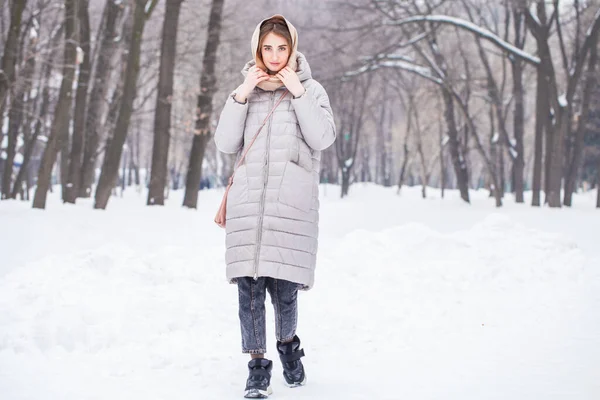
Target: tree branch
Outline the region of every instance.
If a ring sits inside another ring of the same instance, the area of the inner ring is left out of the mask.
[[[583,67],[589,51],[591,47],[597,45],[600,28],[600,6],[594,15],[594,20],[587,32],[579,56],[579,58],[571,69],[569,76],[567,88],[567,101],[571,100],[575,92],[577,84],[582,73]]]
[[[421,15],[404,19],[399,21],[391,21],[386,25],[399,26],[411,23],[428,22],[435,22],[443,24],[447,24],[457,26],[462,29],[466,30],[480,37],[489,41],[497,46],[514,55],[535,66],[540,65],[540,59],[512,45],[488,30],[468,21],[458,18],[442,15],[429,15],[425,16]]]
[[[147,0],[144,2],[145,10],[145,18],[148,20],[159,1],[160,0]]]
[[[562,58],[563,66],[566,76],[570,75],[569,74],[569,67],[568,63],[567,54],[564,42],[561,25],[559,18],[559,14],[556,10],[558,7],[559,0],[554,0],[554,4],[556,14],[556,21],[557,31]]]

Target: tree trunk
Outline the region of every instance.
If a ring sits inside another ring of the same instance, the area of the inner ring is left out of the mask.
[[[524,148],[525,101],[525,97],[523,83],[523,61],[515,57],[511,59],[513,86],[514,109],[513,116],[513,125],[516,154],[513,163],[512,174],[513,188],[515,195],[515,199],[517,203],[524,203],[524,192],[525,186],[524,177],[525,173]],[[526,37],[526,30],[523,12],[516,7],[513,10],[513,25],[515,38],[514,39],[516,47],[520,49],[524,49]]]
[[[388,162],[388,152],[386,128],[385,120],[386,122],[386,93],[387,83],[383,85],[381,95],[382,103],[381,103],[379,119],[377,125],[377,138],[376,165],[375,182],[384,186],[385,187],[389,186],[389,173],[387,168]]]
[[[122,156],[121,165],[122,165],[121,170],[121,197],[122,197],[126,187],[126,176],[127,170],[128,158],[130,155],[130,149],[128,148],[123,152]]]
[[[154,126],[154,135],[150,183],[147,201],[147,205],[164,205],[164,195],[167,178],[167,169],[170,139],[171,106],[172,100],[176,50],[176,44],[178,21],[182,0],[167,0],[163,26],[160,64],[159,77]]]
[[[341,198],[343,198],[347,196],[349,192],[350,180],[350,170],[347,168],[342,168],[341,171],[342,175],[341,194]]]
[[[139,188],[141,184],[140,177],[140,168],[139,168],[141,164],[140,157],[141,134],[139,127],[139,124],[137,124],[135,139],[135,150],[136,148],[135,156],[132,160],[134,165],[134,181],[135,185]],[[146,174],[147,176],[147,171]]]
[[[65,40],[63,74],[58,100],[54,114],[54,118],[51,129],[50,134],[45,147],[38,175],[38,180],[33,202],[33,208],[45,209],[47,192],[51,184],[51,176],[53,167],[55,163],[58,150],[62,147],[62,140],[64,136],[64,132],[68,130],[70,111],[72,100],[72,90],[75,73],[76,51],[78,39],[77,0],[65,0]]]
[[[210,137],[210,124],[212,113],[212,99],[216,89],[216,76],[215,71],[217,52],[220,40],[223,4],[225,0],[212,0],[211,10],[209,20],[208,33],[203,61],[203,65],[200,82],[200,93],[197,100],[196,121],[195,132],[186,179],[186,188],[184,197],[183,206],[190,208],[196,208],[200,181],[201,180],[202,166],[206,144]]]
[[[27,0],[11,1],[10,20],[11,20],[2,60],[0,75],[0,119],[2,119],[4,114],[4,108],[10,87],[14,80],[15,69],[18,53],[18,40],[21,27],[22,14],[26,6]],[[2,141],[2,129],[0,129],[0,144]]]
[[[26,154],[27,147],[31,145],[32,129],[32,125],[34,120],[36,119],[35,116],[37,112],[37,102],[33,99],[27,103],[29,103],[26,113],[29,114],[23,123],[23,150]],[[19,188],[14,198],[11,190],[10,197],[16,199],[17,194],[21,196],[21,200],[25,200],[25,192],[21,182],[18,182],[18,186],[15,178],[15,184],[13,187]],[[22,171],[27,171],[27,166],[23,161],[18,170],[17,178]]]
[[[362,153],[362,158],[361,162],[362,166],[361,175],[362,175],[361,180],[363,182],[374,182],[373,178],[371,174],[370,165],[371,165],[370,160],[370,155],[369,150],[366,145],[365,147],[364,145],[364,150]]]
[[[547,198],[549,207],[562,207],[561,196],[562,181],[565,172],[564,165],[564,142],[571,128],[572,106],[574,96],[584,65],[588,52],[592,46],[597,46],[597,42],[600,31],[600,14],[596,14],[594,21],[586,33],[585,44],[575,50],[577,56],[573,61],[573,67],[567,75],[567,86],[565,94],[559,96],[556,80],[556,75],[550,54],[550,46],[547,40],[540,41],[540,36],[537,37],[539,54],[541,62],[540,67],[549,80],[550,98],[554,114],[554,123],[551,130],[552,136],[548,172],[549,172]]]
[[[71,122],[72,116],[70,108],[68,117],[67,115],[68,124],[66,128],[62,131],[60,140],[61,146],[59,152],[58,174],[60,178],[59,180],[61,187],[61,197],[64,202],[64,198],[66,191],[68,176],[69,151],[70,147],[70,132]]]
[[[139,67],[142,38],[145,23],[157,2],[154,0],[148,11],[146,11],[146,1],[136,0],[135,6],[133,23],[132,38],[129,50],[122,98],[113,137],[105,152],[102,169],[95,195],[94,209],[105,209],[107,205],[112,190],[116,183],[123,148],[127,135],[133,107],[133,103],[136,96],[137,82],[139,71]]]
[[[63,200],[65,202],[74,204],[78,194],[81,181],[81,169],[84,145],[87,96],[90,73],[90,55],[91,50],[90,41],[90,28],[88,7],[89,5],[88,0],[79,0],[79,9],[78,11],[80,23],[81,47],[84,53],[84,57],[82,63],[79,67],[79,72],[78,83],[75,101],[74,120],[73,134],[66,189]]]
[[[420,156],[421,166],[421,170],[422,192],[422,198],[426,198],[426,189],[428,184],[429,178],[429,174],[427,170],[427,166],[422,146],[422,143],[419,141],[417,150]]]
[[[575,134],[575,140],[572,159],[569,165],[565,183],[564,200],[564,206],[572,206],[572,195],[575,191],[579,172],[583,156],[584,140],[585,129],[590,116],[590,107],[592,91],[597,85],[596,68],[595,70],[598,57],[598,51],[597,46],[593,46],[590,50],[590,56],[587,73],[586,80],[583,86],[583,97],[582,101],[581,112],[577,122],[577,128]]]
[[[544,191],[545,195],[544,204],[548,203],[548,196],[550,189],[550,182],[549,180],[551,175],[550,171],[554,131],[556,128],[552,119],[556,117],[556,113],[552,114],[553,109],[550,104],[550,100],[548,98],[548,115],[546,116],[546,120],[544,128],[545,129],[544,134],[545,139],[544,146],[544,162],[543,173]]]
[[[134,175],[134,171],[137,169],[136,164],[136,157],[135,157],[137,150],[135,145],[134,140],[130,139],[128,147],[130,150],[129,162],[127,166],[127,186],[129,187],[135,184]],[[135,133],[136,139],[140,132]]]
[[[460,148],[460,144],[458,138],[458,132],[455,119],[454,110],[454,104],[452,96],[446,89],[442,89],[442,92],[445,105],[445,117],[448,128],[449,143],[450,152],[453,165],[456,176],[457,182],[461,197],[465,202],[470,203],[468,187],[468,175],[466,163]]]
[[[36,39],[31,39],[27,51],[25,66],[21,72],[21,79],[19,79],[18,86],[14,91],[9,114],[8,139],[7,156],[3,173],[1,198],[4,199],[11,197],[11,189],[13,170],[13,164],[17,149],[17,141],[20,128],[23,126],[23,118],[27,104],[33,102],[29,97],[32,85],[32,79],[35,69],[36,60],[35,55],[36,51],[35,47]]]
[[[422,134],[418,108],[414,108],[417,147],[417,152],[419,156],[421,165],[421,172],[422,194],[422,198],[426,198],[426,189],[429,179],[429,174],[423,148],[422,139]]]
[[[502,199],[500,187],[501,183],[499,178],[498,169],[495,160],[489,158],[484,148],[477,131],[477,128],[472,117],[469,112],[467,103],[462,100],[456,92],[452,92],[457,103],[461,110],[466,123],[466,125],[475,141],[476,147],[478,151],[483,159],[489,175],[493,182],[494,188],[494,192],[496,203],[496,207],[502,207]],[[466,139],[465,144],[466,146]]]
[[[541,196],[543,161],[543,150],[544,132],[548,119],[549,108],[548,97],[548,91],[547,87],[548,83],[542,71],[538,70],[537,73],[536,110],[535,130],[534,159],[532,198],[532,206],[541,206]]]
[[[496,126],[493,108],[492,108],[490,104],[489,114],[490,124],[490,158],[495,166],[496,170],[498,170],[499,160],[498,154],[500,146],[496,137]],[[490,192],[488,197],[492,198],[495,194],[496,189],[495,184],[495,179],[491,175],[487,177]]]
[[[403,162],[400,170],[398,182],[397,194],[399,194],[405,179],[406,168],[408,163],[409,157],[409,149],[408,144],[412,127],[412,120],[414,103],[412,97],[409,97],[408,108],[406,114],[407,118],[405,130],[404,144],[403,147],[404,153],[403,158]]]
[[[445,186],[446,182],[445,181],[445,174],[444,151],[444,135],[443,124],[441,119],[442,118],[438,119],[439,123],[439,143],[440,147],[439,151],[440,165],[440,178],[441,198],[444,198]]]
[[[494,78],[493,72],[486,53],[481,43],[481,41],[477,36],[476,40],[478,47],[479,53],[487,75],[487,87],[490,100],[496,113],[497,119],[496,125],[501,138],[501,142],[505,145],[507,149],[512,150],[512,145],[509,138],[505,122],[504,113],[504,103],[502,96]],[[500,187],[494,188],[500,192],[499,197],[504,197],[505,185],[504,156],[503,148],[499,146],[497,149],[497,160],[492,156],[492,161],[496,167],[496,179]],[[513,153],[511,153],[511,158],[514,161]]]
[[[386,146],[386,161],[384,165],[385,167],[385,177],[384,186],[389,187],[393,186],[393,166],[394,162],[393,141],[394,114],[390,108],[387,113],[388,115],[385,134]],[[389,106],[393,108],[393,104]]]
[[[596,172],[597,176],[596,177],[596,184],[597,196],[597,200],[596,207],[599,208],[600,208],[600,160],[599,160],[597,165]]]
[[[22,181],[27,177],[27,186],[29,187],[30,178],[28,173],[30,160],[35,150],[38,138],[42,132],[42,128],[46,126],[46,115],[48,111],[50,100],[50,89],[49,84],[52,73],[52,67],[54,64],[55,53],[51,53],[49,57],[44,64],[43,77],[38,86],[37,92],[42,93],[42,97],[39,115],[37,115],[34,132],[29,141],[26,145],[23,159],[23,163],[20,168],[15,181],[11,195],[11,198],[16,198],[18,193],[21,191]],[[63,25],[56,33],[52,40],[51,45],[56,47],[64,26]]]
[[[28,170],[31,157],[35,149],[38,138],[41,132],[41,128],[45,119],[45,115],[47,111],[49,101],[48,89],[44,88],[44,97],[38,118],[33,135],[29,139],[26,145],[22,164],[17,175],[11,194],[11,198],[16,199],[17,195],[21,191],[23,179],[25,178]]]
[[[88,105],[85,123],[85,145],[79,186],[78,197],[86,198],[91,196],[91,189],[95,179],[95,172],[99,141],[102,124],[101,118],[106,106],[106,97],[109,88],[110,64],[117,47],[117,22],[122,9],[120,2],[113,0],[107,0],[105,8],[105,23],[102,39],[99,48],[93,83],[93,88],[90,93],[90,100]],[[122,39],[125,43],[129,43],[128,34]]]
[[[104,153],[109,146],[114,134],[114,131],[121,106],[126,76],[128,54],[123,51],[122,58],[122,65],[123,67],[119,74],[119,80],[112,94],[110,103],[109,104],[109,108],[103,125],[102,123],[101,129],[106,132],[104,148],[98,148],[96,155],[97,157]],[[94,179],[95,177],[95,170],[94,172]]]
[[[549,161],[550,163],[548,170],[549,175],[548,180],[547,200],[550,207],[561,207],[561,197],[560,199],[562,184],[564,161],[564,140],[565,140],[568,127],[567,126],[570,122],[569,113],[567,107],[559,109],[558,114],[558,123],[553,130],[551,141],[551,149]]]
[[[506,185],[505,167],[504,154],[504,150],[501,146],[498,153],[499,158],[498,167],[498,175],[500,197],[504,197]]]
[[[404,182],[408,161],[409,156],[409,152],[407,143],[405,143],[403,147],[404,149],[404,153],[403,162],[400,171],[399,175],[398,184],[397,195],[400,191]]]
[[[523,145],[525,116],[524,103],[524,91],[522,79],[523,67],[521,60],[515,60],[512,65],[513,85],[513,94],[515,102],[513,116],[513,123],[514,135],[516,144],[515,149],[517,154],[513,162],[512,176],[513,182],[513,189],[515,193],[515,198],[517,203],[524,203],[524,170],[525,166],[524,157],[524,143]]]
[[[550,27],[553,22],[553,18],[547,19],[545,0],[536,0],[537,18],[533,17],[525,1],[521,0],[518,7],[525,15],[527,24],[536,40],[538,56],[540,61],[537,67],[537,86],[536,123],[535,161],[534,172],[534,189],[532,205],[537,206],[540,202],[536,179],[539,178],[541,183],[542,167],[544,174],[543,178],[546,199],[548,203],[552,187],[558,179],[559,192],[562,174],[562,152],[558,161],[553,158],[558,148],[562,148],[562,141],[559,137],[561,133],[559,126],[562,112],[558,100],[556,84],[556,76],[548,42],[549,38]],[[543,166],[541,161],[543,145],[541,135],[545,129],[545,162]],[[560,176],[554,177],[557,170]],[[560,202],[560,192],[558,194]],[[553,112],[551,116],[550,109]]]

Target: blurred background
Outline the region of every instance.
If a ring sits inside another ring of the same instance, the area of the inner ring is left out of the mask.
[[[486,189],[496,207],[507,201],[525,202],[524,192],[530,193],[529,205],[559,207],[573,204],[573,194],[597,188],[600,172],[600,94],[598,57],[600,22],[600,4],[594,0],[398,0],[394,1],[234,0],[0,0],[0,24],[2,64],[0,76],[0,114],[2,118],[0,168],[2,199],[17,198],[44,209],[48,191],[59,190],[63,202],[74,203],[80,198],[93,197],[95,208],[106,208],[111,196],[133,188],[147,189],[147,204],[163,204],[172,190],[184,190],[183,205],[196,209],[199,190],[223,186],[232,170],[233,158],[218,152],[211,137],[227,95],[243,82],[242,67],[251,59],[250,38],[257,22],[276,13],[284,14],[299,30],[299,50],[306,55],[316,80],[325,86],[334,110],[338,134],[337,142],[322,154],[321,182],[339,185],[340,196],[350,195],[353,183],[370,182],[386,187],[421,186],[424,198],[428,187],[458,190],[463,201],[470,202],[470,190]]]

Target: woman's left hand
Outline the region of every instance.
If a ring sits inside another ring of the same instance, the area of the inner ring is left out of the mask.
[[[296,72],[292,70],[288,65],[286,67],[279,71],[279,73],[275,75],[283,82],[286,87],[294,97],[298,97],[305,93],[305,89],[301,83]]]

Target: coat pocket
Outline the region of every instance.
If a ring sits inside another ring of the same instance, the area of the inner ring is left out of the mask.
[[[283,175],[279,192],[278,201],[282,203],[306,212],[310,212],[313,193],[312,173],[289,160],[286,164]]]
[[[227,198],[227,209],[232,206],[235,206],[244,203],[248,202],[248,184],[246,167],[245,163],[236,170],[233,180],[233,183],[229,191]]]

